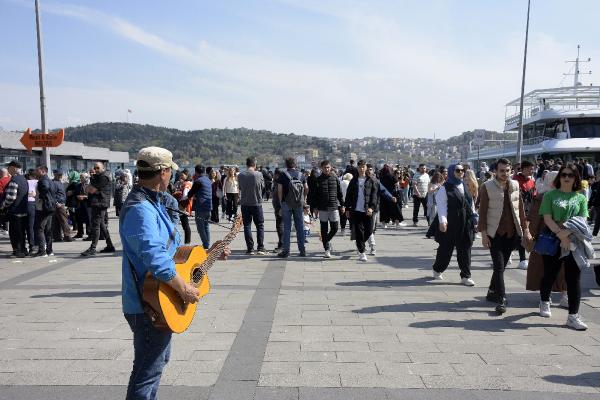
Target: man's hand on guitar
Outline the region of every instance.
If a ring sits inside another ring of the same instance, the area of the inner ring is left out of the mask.
[[[185,283],[184,294],[180,293],[180,295],[185,303],[192,303],[192,304],[197,302],[200,294],[198,288],[189,284],[190,283]]]
[[[230,250],[229,246],[225,246],[222,253],[219,258],[219,260],[227,260],[227,259],[231,254],[231,248]],[[208,251],[209,253],[219,246],[222,245],[222,241],[220,240],[218,241],[217,241],[212,245]]]
[[[173,288],[180,296],[184,303],[196,303],[200,294],[198,288],[185,281],[178,275],[177,275],[171,280],[165,283]]]

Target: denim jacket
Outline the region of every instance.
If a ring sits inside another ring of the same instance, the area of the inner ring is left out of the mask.
[[[140,296],[146,274],[150,272],[157,279],[164,282],[169,281],[176,276],[175,264],[173,257],[180,243],[180,237],[160,200],[159,193],[136,185],[126,199],[121,210],[119,228],[123,249],[122,272],[122,305],[124,314],[134,314],[143,313]],[[136,289],[130,262],[133,264],[139,281],[139,293]]]

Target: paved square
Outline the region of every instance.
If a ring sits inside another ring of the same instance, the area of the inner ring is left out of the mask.
[[[377,230],[377,254],[365,263],[358,263],[355,248],[348,236],[333,238],[334,258],[325,260],[318,235],[309,238],[307,258],[297,258],[293,242],[291,257],[283,261],[273,255],[246,257],[242,232],[234,242],[231,260],[217,263],[210,274],[213,290],[202,301],[190,330],[174,337],[172,358],[163,375],[160,397],[184,399],[435,399],[458,398],[596,399],[600,397],[600,290],[595,285],[593,270],[582,274],[583,295],[581,312],[591,328],[586,332],[575,332],[564,327],[568,312],[555,306],[552,318],[542,319],[536,314],[540,294],[524,291],[525,272],[512,267],[505,272],[509,306],[507,314],[498,318],[484,298],[491,275],[490,256],[476,241],[473,251],[473,289],[461,285],[455,260],[441,282],[430,279],[436,243],[424,238],[425,221],[421,219],[419,227]],[[122,315],[120,292],[120,254],[86,259],[78,257],[87,242],[55,243],[56,257],[15,260],[6,257],[11,246],[5,237],[0,240],[0,374],[0,399],[123,399],[132,361],[131,333]],[[276,245],[272,208],[265,202],[267,248]],[[211,226],[213,239],[225,235],[225,228]],[[117,239],[117,220],[112,216],[109,227]],[[193,231],[194,243],[200,239]]]

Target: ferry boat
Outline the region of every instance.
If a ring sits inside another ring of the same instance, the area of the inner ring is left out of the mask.
[[[541,159],[560,158],[565,161],[574,159],[576,157],[586,159],[594,165],[600,162],[600,86],[583,86],[579,80],[579,55],[575,61],[574,86],[534,90],[524,95],[523,102],[523,132],[522,159],[534,160]],[[492,162],[501,157],[515,160],[517,149],[517,141],[497,141],[489,140],[479,149],[472,147],[468,154],[468,161],[474,163],[478,160]],[[519,132],[520,97],[506,104],[504,132]]]

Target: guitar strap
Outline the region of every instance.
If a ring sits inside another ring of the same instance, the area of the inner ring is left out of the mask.
[[[140,288],[140,281],[133,265],[133,264],[128,256],[124,250],[123,253],[127,259],[135,284],[136,289],[140,302],[142,305],[144,312],[150,319],[153,324],[157,321],[159,315],[157,311],[152,308],[148,303],[144,301]]]
[[[160,314],[155,310],[151,306],[151,305],[144,301],[142,293],[140,287],[141,287],[140,280],[131,260],[123,248],[123,254],[127,259],[135,284],[136,290],[138,294],[139,299],[145,313],[150,319],[153,324],[157,321]],[[160,205],[155,202],[151,199],[149,195],[142,190],[143,194],[146,198],[157,210],[161,218],[167,227],[168,229],[169,225],[163,214],[160,210]],[[167,249],[172,242],[176,240],[176,230],[174,227],[172,231],[169,232],[169,239],[166,245]]]

